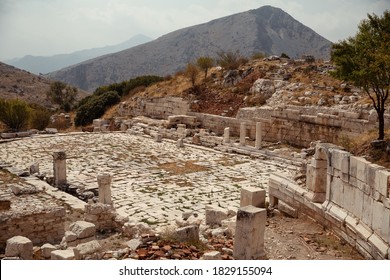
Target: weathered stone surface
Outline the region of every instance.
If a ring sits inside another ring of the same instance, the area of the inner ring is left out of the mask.
[[[78,239],[86,238],[91,237],[95,235],[96,229],[95,225],[91,223],[83,221],[78,221],[70,225],[69,230],[76,234]]]
[[[237,215],[237,222],[234,241],[233,257],[236,259],[247,260],[261,259],[265,256],[264,245],[264,236],[266,220],[266,209],[257,208],[253,206],[247,206],[239,209]]]
[[[33,244],[31,240],[25,237],[21,236],[15,236],[7,240],[7,243],[5,251],[5,256],[8,257],[19,257],[22,259],[27,260],[31,260],[33,257]]]
[[[195,241],[199,240],[199,227],[196,225],[192,225],[186,227],[180,228],[175,231],[177,239],[182,242]]]
[[[266,191],[263,189],[252,187],[242,187],[241,190],[240,207],[242,207],[250,205],[261,208],[265,208],[265,203]]]
[[[296,218],[298,218],[298,210],[291,206],[287,204],[282,201],[279,201],[278,206],[278,210],[286,214],[291,217]]]
[[[87,256],[90,255],[96,255],[93,257],[97,258],[96,254],[98,253],[102,250],[102,246],[100,244],[97,240],[93,240],[93,241],[88,242],[77,245],[77,247],[73,249],[74,251],[75,258],[81,260],[79,259],[83,259]]]
[[[65,250],[55,250],[51,252],[51,260],[75,260],[75,256],[74,251],[73,249],[69,249]]]
[[[139,248],[142,244],[142,241],[138,239],[132,239],[126,243],[129,249],[133,251],[134,251]]]
[[[47,259],[51,257],[51,252],[57,249],[56,248],[54,245],[47,243],[41,246],[41,248],[42,257],[43,257]]]
[[[112,175],[108,173],[103,173],[105,174],[100,174],[97,176],[99,195],[99,202],[103,204],[112,204],[111,189],[111,184],[113,176]]]
[[[222,219],[223,220],[228,218],[228,210],[224,209],[220,207],[212,206],[206,206],[206,225],[213,226],[221,226]]]

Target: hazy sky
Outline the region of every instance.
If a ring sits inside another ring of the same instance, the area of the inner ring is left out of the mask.
[[[367,13],[382,15],[383,11],[390,8],[390,0],[163,0],[12,0],[0,0],[0,60],[23,56],[28,54],[35,55],[50,55],[115,44],[122,42],[137,34],[142,34],[155,38],[178,29],[206,22],[221,17],[269,5],[280,8],[324,37],[334,42],[355,35],[359,22],[367,17]]]

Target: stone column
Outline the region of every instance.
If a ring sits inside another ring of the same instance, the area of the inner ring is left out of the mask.
[[[237,213],[237,218],[235,235],[234,242],[233,255],[234,259],[239,260],[253,260],[260,259],[265,257],[264,242],[264,237],[266,221],[266,209],[257,208],[251,205],[240,208]]]
[[[178,124],[177,127],[177,133],[179,138],[185,138],[186,136],[186,125],[184,124]]]
[[[257,149],[261,149],[262,139],[262,124],[261,122],[257,122],[256,125],[256,137],[255,148]]]
[[[112,175],[107,173],[105,173],[97,176],[98,185],[99,197],[99,202],[104,204],[108,204],[112,205],[111,193],[111,189]]]
[[[223,144],[229,144],[230,142],[230,128],[228,127],[224,129]]]
[[[241,146],[245,146],[246,142],[246,122],[245,124],[244,122],[240,124],[240,144]]]
[[[56,151],[53,153],[53,157],[54,163],[53,161],[54,181],[54,185],[58,187],[67,183],[66,174],[66,153],[63,151]]]
[[[241,190],[240,203],[240,207],[244,207],[250,205],[255,206],[253,207],[265,208],[265,201],[266,191],[263,189],[251,187],[243,187]]]
[[[178,139],[176,144],[177,148],[183,148],[184,147],[184,143],[183,138],[180,138]]]

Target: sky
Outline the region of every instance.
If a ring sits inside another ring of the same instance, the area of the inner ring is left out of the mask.
[[[138,34],[143,34],[154,39],[173,31],[183,28],[207,22],[211,20],[267,5],[280,8],[299,21],[329,40],[335,42],[356,35],[358,24],[370,14],[382,15],[386,9],[390,10],[390,0],[237,0],[0,0],[0,60],[4,60],[29,55],[41,55],[46,56],[63,53],[69,53],[80,50],[118,44]]]

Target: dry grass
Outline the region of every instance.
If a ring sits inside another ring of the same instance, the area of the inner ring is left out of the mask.
[[[186,162],[177,162],[161,164],[160,163],[159,168],[160,168],[175,175],[179,175],[196,172],[201,172],[206,171],[209,169],[208,168],[204,166],[198,165],[195,163],[197,161],[188,161]]]

